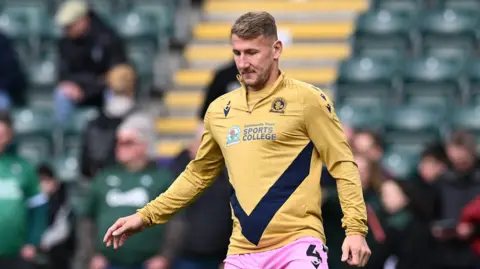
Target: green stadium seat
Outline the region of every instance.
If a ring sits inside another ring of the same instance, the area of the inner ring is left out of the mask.
[[[151,15],[136,11],[132,11],[127,13],[121,14],[114,19],[116,28],[119,33],[122,37],[126,39],[128,47],[140,47],[155,48],[158,44],[158,38],[159,30],[155,21],[155,18]]]
[[[79,175],[79,162],[78,155],[61,155],[53,160],[53,166],[56,173],[56,176],[61,180],[66,182],[70,182],[75,181],[78,179]]]
[[[90,121],[98,115],[98,109],[91,107],[84,108],[78,108],[73,114],[65,127],[63,131],[63,139],[62,152],[65,154],[73,155],[77,156],[79,154],[81,145],[81,135],[88,123]]]
[[[133,9],[134,10],[143,14],[148,14],[154,18],[157,26],[160,32],[170,35],[168,36],[172,36],[174,28],[174,18],[175,12],[173,4],[167,1],[135,1]]]
[[[355,53],[361,53],[366,51],[368,54],[396,51],[405,54],[413,49],[413,46],[410,32],[414,24],[414,17],[410,14],[381,9],[363,13],[357,18],[356,27],[354,34],[354,49]]]
[[[377,1],[373,1],[373,8],[376,9],[383,9],[411,13],[415,13],[422,8],[422,4],[420,2],[422,1],[414,0],[375,0]]]
[[[3,9],[3,13],[11,15],[16,17],[23,18],[27,21],[28,25],[28,29],[33,33],[37,33],[41,25],[45,20],[48,14],[48,6],[45,2],[33,1],[20,2],[14,1],[16,2],[10,2],[6,3]]]
[[[45,92],[52,92],[53,89],[57,81],[58,68],[56,59],[54,57],[50,58],[45,58],[31,63],[31,64],[28,68],[28,72],[30,80],[31,88],[36,92],[40,91]]]
[[[445,10],[429,10],[421,14],[419,24],[419,29],[422,39],[422,46],[424,50],[432,50],[444,48],[451,48],[462,49],[468,52],[472,50],[475,46],[476,38],[476,34],[479,24],[479,16],[475,11],[463,10],[447,9]]]
[[[337,105],[335,109],[341,123],[356,129],[364,129],[375,130],[377,131],[382,129],[384,122],[384,110],[382,106],[378,105],[377,106],[373,105],[344,104],[343,104]]]
[[[340,65],[337,79],[335,83],[336,93],[335,101],[344,102],[379,103],[395,98],[395,92],[392,88],[392,81],[396,74],[397,69],[396,62],[387,59],[363,56],[358,57],[354,57],[344,60]]]
[[[469,62],[465,65],[465,72],[466,80],[468,81],[469,95],[469,100],[473,103],[480,104],[480,59],[478,58],[471,58]]]
[[[140,84],[145,84],[151,82],[153,78],[153,74],[155,57],[156,56],[155,51],[147,47],[131,47],[128,52],[129,61],[130,60],[134,66],[138,76]]]
[[[429,142],[435,141],[441,138],[444,134],[446,118],[446,112],[438,108],[429,107],[417,105],[406,105],[404,106],[389,107],[386,118],[385,131],[385,137],[386,143],[393,146],[417,148]]]
[[[433,102],[437,102],[439,100],[450,100],[449,103],[454,103],[463,101],[463,93],[459,83],[459,79],[463,71],[462,63],[458,61],[434,57],[420,57],[410,59],[404,62],[402,73],[403,87],[403,91],[405,98],[411,102],[414,98],[423,99],[423,103],[430,98]]]
[[[451,127],[454,129],[458,129],[467,130],[476,133],[480,136],[480,105],[468,106],[463,105],[453,108],[451,114]]]
[[[418,162],[420,158],[419,154],[415,154],[414,152],[401,150],[387,150],[384,155],[381,161],[382,167],[386,170],[396,179],[403,179],[403,180],[411,178],[415,173],[417,166]]]
[[[14,123],[13,127],[15,135],[14,138],[14,143],[19,154],[29,160],[36,165],[40,161],[44,161],[48,159],[47,157],[51,155],[53,151],[53,142],[52,137],[53,123],[51,111],[41,108],[19,108],[12,111],[12,118]]]
[[[476,0],[441,0],[441,6],[444,8],[457,9],[471,10],[480,11],[480,1]]]
[[[3,12],[0,16],[0,30],[14,40],[24,40],[28,39],[31,30],[29,21],[28,17],[24,14],[11,13],[7,13]]]

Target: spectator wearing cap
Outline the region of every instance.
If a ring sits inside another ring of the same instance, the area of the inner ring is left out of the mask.
[[[37,251],[41,237],[47,225],[47,198],[41,191],[38,178],[36,172],[31,165],[21,158],[13,154],[5,152],[7,145],[13,140],[12,121],[8,112],[4,111],[0,113],[0,233],[0,268],[31,269],[37,255]]]
[[[94,12],[90,10],[86,1],[70,0],[63,3],[58,10],[55,17],[56,23],[64,30],[65,36],[58,42],[59,56],[59,83],[54,93],[56,119],[59,124],[65,121],[77,105],[102,106],[107,88],[105,78],[108,71],[118,64],[126,63],[127,59],[123,43],[115,31],[104,23]]]
[[[151,159],[150,150],[154,141],[154,125],[151,118],[143,114],[134,113],[118,127],[115,152],[118,165],[108,166],[97,173],[93,181],[90,193],[87,200],[86,211],[82,213],[81,229],[81,246],[93,251],[89,269],[166,269],[171,259],[170,243],[164,243],[169,237],[164,233],[165,226],[160,225],[148,230],[141,234],[132,238],[119,250],[108,249],[103,242],[103,235],[113,221],[124,215],[134,213],[136,209],[143,206],[166,190],[172,184],[172,176],[168,170],[158,167]],[[84,242],[89,239],[93,239],[93,242]]]
[[[136,75],[133,68],[130,65],[122,64],[115,67],[107,73],[107,82],[111,91],[111,95],[106,101],[105,105],[100,111],[99,115],[88,123],[82,135],[81,153],[80,160],[81,173],[87,179],[91,179],[100,168],[116,163],[115,156],[116,132],[119,125],[132,113],[138,109],[135,103],[135,87]]]
[[[71,268],[71,264],[74,253],[75,241],[74,221],[72,212],[67,200],[67,195],[66,186],[56,178],[50,166],[42,163],[37,169],[38,174],[42,191],[48,198],[48,226],[41,239],[40,246],[41,250],[48,254],[48,269],[67,269]]]

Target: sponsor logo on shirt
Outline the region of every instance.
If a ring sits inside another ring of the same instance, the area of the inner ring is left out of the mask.
[[[239,126],[233,126],[228,130],[227,137],[227,146],[238,144],[240,141],[240,135],[241,131]]]
[[[275,123],[270,123],[266,122],[266,123],[251,124],[247,124],[244,126],[244,130],[242,138],[243,141],[266,140],[276,140],[277,136],[275,132]]]
[[[23,192],[20,187],[18,181],[14,179],[0,179],[0,200],[19,200],[23,198]]]
[[[127,206],[136,207],[142,207],[149,202],[149,196],[145,188],[138,187],[132,189],[128,191],[123,192],[118,189],[112,189],[108,191],[105,198],[107,204],[111,207]]]

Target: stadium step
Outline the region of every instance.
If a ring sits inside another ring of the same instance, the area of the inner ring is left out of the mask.
[[[304,23],[295,23],[278,23],[278,31],[284,31],[290,34],[294,42],[299,41],[307,42],[327,40],[333,40],[346,41],[353,31],[353,26],[352,22],[326,22]],[[193,37],[198,40],[207,41],[220,41],[227,42],[229,39],[229,35],[231,27],[231,23],[205,22],[195,26],[193,30]]]
[[[167,159],[170,158],[174,158],[183,148],[187,146],[190,141],[188,140],[160,140],[157,144],[156,149],[157,155],[161,158]]]

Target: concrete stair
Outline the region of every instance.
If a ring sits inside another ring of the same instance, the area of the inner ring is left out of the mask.
[[[161,158],[170,158],[176,155],[192,138],[199,123],[196,118],[196,114],[203,101],[203,90],[210,81],[216,69],[231,59],[232,53],[229,45],[229,36],[231,24],[241,15],[249,11],[260,11],[264,10],[270,12],[276,19],[279,32],[287,34],[293,42],[285,48],[281,58],[281,68],[288,75],[313,84],[323,88],[328,92],[326,88],[336,77],[337,63],[350,55],[348,40],[354,29],[354,20],[357,14],[367,9],[369,0],[265,0],[261,1],[249,0],[205,0],[200,22],[192,28],[193,41],[186,47],[184,55],[185,67],[178,69],[174,75],[175,88],[168,92],[165,101],[169,115],[157,120],[157,127],[160,137],[160,142],[157,148],[158,153]]]

